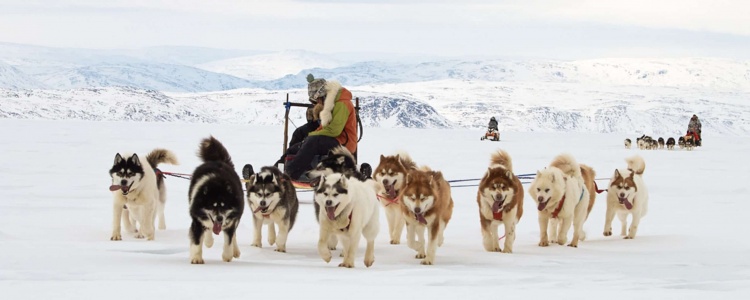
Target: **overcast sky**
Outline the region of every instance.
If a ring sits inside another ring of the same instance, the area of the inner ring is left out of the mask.
[[[668,57],[705,56],[750,59],[750,1],[738,0],[691,1],[687,0],[515,0],[511,1],[467,0],[446,1],[410,0],[363,0],[359,1],[327,0],[94,0],[2,0],[0,7],[0,42],[60,47],[95,48],[137,48],[165,45],[199,46],[217,48],[264,50],[302,49],[324,53],[347,52],[379,52],[457,56],[489,55],[569,59],[601,57]]]

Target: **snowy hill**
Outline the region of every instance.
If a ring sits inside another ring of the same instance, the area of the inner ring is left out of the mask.
[[[45,88],[44,84],[41,83],[25,74],[14,67],[4,63],[0,60],[0,87],[4,88],[13,89],[26,89]]]
[[[251,80],[264,81],[277,79],[292,74],[297,74],[303,70],[315,68],[335,68],[343,65],[343,62],[333,59],[328,56],[301,50],[290,50],[281,52],[220,60],[198,65],[196,67],[213,72],[228,74],[241,78]]]

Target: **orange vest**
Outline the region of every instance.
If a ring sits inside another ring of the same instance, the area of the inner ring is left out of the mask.
[[[336,100],[343,103],[349,111],[349,115],[345,125],[344,129],[340,135],[336,137],[339,144],[344,145],[351,153],[355,153],[357,150],[357,128],[356,111],[353,105],[352,100],[352,93],[345,88],[341,88],[339,98]]]

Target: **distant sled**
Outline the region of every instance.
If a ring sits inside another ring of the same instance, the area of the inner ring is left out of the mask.
[[[480,137],[480,140],[486,140],[495,141],[499,141],[500,139],[499,132],[493,128],[490,128],[485,134],[484,136]]]

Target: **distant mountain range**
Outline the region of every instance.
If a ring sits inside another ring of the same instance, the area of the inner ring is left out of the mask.
[[[690,116],[696,112],[703,121],[704,131],[710,133],[747,135],[750,131],[750,62],[711,58],[636,59],[603,59],[575,61],[476,59],[369,60],[352,55],[328,55],[299,50],[272,52],[181,47],[163,47],[129,50],[64,49],[0,43],[0,118],[21,118],[253,123],[267,125],[280,124],[283,114],[282,100],[288,92],[298,101],[305,101],[305,76],[312,72],[317,78],[337,79],[362,100],[362,115],[365,126],[433,128],[484,128],[490,116],[497,116],[502,130],[537,131],[619,132],[675,135],[684,131]],[[304,119],[300,109],[292,114],[298,121]]]

